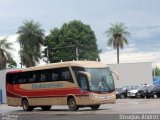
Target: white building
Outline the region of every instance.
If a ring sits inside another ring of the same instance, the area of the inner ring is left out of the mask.
[[[146,84],[153,85],[152,74],[152,63],[148,62],[142,62],[140,63],[127,63],[115,64],[111,64],[108,66],[112,69],[111,70],[118,72],[119,76],[119,80],[116,80],[115,78],[115,84],[116,88],[120,88],[126,86],[133,85],[137,85]]]

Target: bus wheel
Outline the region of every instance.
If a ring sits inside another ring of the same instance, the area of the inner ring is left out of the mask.
[[[33,109],[33,107],[29,106],[28,100],[24,99],[23,101],[22,99],[22,106],[24,111],[32,111]]]
[[[89,107],[93,108],[92,109],[92,110],[96,110],[101,106],[99,105],[93,105]]]
[[[45,111],[49,111],[50,110],[52,106],[41,106],[42,110]]]
[[[68,101],[68,106],[70,111],[77,111],[79,108],[76,103],[75,99],[74,98],[70,98]]]

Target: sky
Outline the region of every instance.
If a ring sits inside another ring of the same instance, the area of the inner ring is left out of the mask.
[[[111,23],[117,23],[121,22],[124,23],[131,35],[128,39],[130,44],[120,51],[120,63],[145,62],[151,62],[155,65],[159,66],[160,60],[160,8],[160,0],[44,0],[0,0],[0,39],[7,37],[8,40],[14,44],[15,51],[12,51],[14,58],[19,66],[20,61],[18,51],[20,48],[17,42],[17,36],[16,32],[19,26],[23,25],[23,20],[33,20],[41,23],[42,27],[47,35],[50,31],[50,30],[56,27],[60,28],[64,23],[74,20],[81,20],[85,24],[90,25],[92,29],[95,33],[97,40],[98,48],[103,50],[100,55],[101,61],[107,64],[112,64],[116,63],[116,52],[113,48],[107,47],[107,42],[108,38],[105,32],[111,25]]]

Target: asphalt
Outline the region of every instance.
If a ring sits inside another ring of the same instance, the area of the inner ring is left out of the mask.
[[[75,112],[69,111],[67,106],[52,106],[51,110],[49,111],[42,111],[41,108],[37,108],[31,112],[27,112],[23,111],[21,107],[14,107],[8,106],[5,104],[0,105],[0,119],[4,118],[6,114],[7,115],[15,115],[15,119],[17,117],[18,120],[48,120],[57,119],[59,120],[64,119],[69,120],[73,119],[80,120],[118,120],[122,119],[133,120],[132,118],[137,116],[135,115],[138,115],[137,119],[141,119],[143,118],[145,120],[149,120],[143,116],[146,115],[150,115],[151,113],[151,117],[154,117],[153,115],[157,115],[156,118],[160,120],[160,99],[122,99],[124,100],[118,99],[116,103],[114,104],[109,104],[101,105],[101,107],[97,110],[94,111],[89,108],[81,108],[77,111]],[[126,118],[125,114],[126,115],[131,115],[129,114],[133,115]]]

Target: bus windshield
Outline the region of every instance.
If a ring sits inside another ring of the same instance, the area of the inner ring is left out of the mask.
[[[90,85],[90,90],[94,92],[111,92],[115,90],[114,80],[111,72],[109,68],[109,67],[105,68],[90,68],[86,70],[90,73],[91,77],[91,82],[89,83]]]

